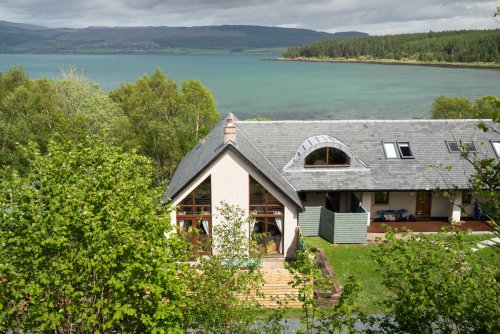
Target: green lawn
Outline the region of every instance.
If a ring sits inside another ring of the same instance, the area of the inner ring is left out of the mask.
[[[333,268],[340,282],[344,282],[347,276],[351,275],[355,276],[363,288],[358,300],[358,304],[360,311],[368,313],[379,313],[384,311],[384,307],[380,302],[389,292],[382,284],[382,277],[381,273],[377,271],[377,265],[371,254],[377,244],[353,245],[334,245],[327,241],[319,237],[309,237],[305,239],[308,246],[315,245],[324,249],[325,253]],[[495,268],[500,268],[500,245],[480,249],[476,254],[487,263]],[[471,245],[485,239],[489,239],[493,237],[492,235],[470,235],[466,238],[470,239]]]

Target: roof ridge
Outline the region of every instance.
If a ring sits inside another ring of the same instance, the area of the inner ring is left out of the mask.
[[[257,151],[281,176],[292,188],[293,190],[297,192],[296,188],[292,185],[289,181],[274,165],[267,157],[267,156],[263,154],[263,153],[243,131],[237,127],[238,130]]]

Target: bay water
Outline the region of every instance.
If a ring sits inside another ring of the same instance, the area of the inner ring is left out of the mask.
[[[500,96],[500,70],[425,67],[417,66],[333,63],[285,62],[262,60],[279,55],[60,55],[0,54],[0,71],[5,72],[13,65],[23,66],[31,78],[58,77],[61,69],[71,66],[106,90],[115,89],[122,83],[133,82],[143,75],[152,73],[158,68],[180,83],[186,79],[198,79],[211,90],[217,101],[219,110],[223,116],[232,111],[240,119],[264,116],[273,119],[400,119],[427,118],[433,100],[439,95],[462,96],[473,99],[488,95]]]

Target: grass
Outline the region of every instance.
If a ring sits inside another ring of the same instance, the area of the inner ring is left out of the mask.
[[[367,313],[380,313],[384,312],[384,307],[381,302],[390,292],[382,283],[382,274],[378,270],[378,266],[372,256],[372,251],[379,245],[375,244],[335,245],[319,237],[307,237],[306,240],[307,245],[315,245],[324,249],[325,253],[341,283],[345,282],[347,277],[351,275],[355,277],[361,285],[363,289],[358,298],[358,304],[360,311]],[[481,249],[475,253],[488,265],[494,268],[500,268],[500,246],[499,244]],[[470,242],[471,247],[478,242],[484,240],[490,239],[494,236],[489,235],[468,235],[466,239]]]
[[[372,251],[378,245],[374,244],[352,245],[334,245],[327,241],[318,237],[306,238],[307,245],[315,245],[324,249],[325,253],[341,283],[346,281],[346,278],[351,275],[355,277],[361,285],[363,289],[358,298],[358,304],[361,311],[367,313],[378,313],[383,312],[384,308],[379,302],[382,298],[390,292],[382,285],[382,277],[381,273],[377,271],[377,264],[371,255]]]

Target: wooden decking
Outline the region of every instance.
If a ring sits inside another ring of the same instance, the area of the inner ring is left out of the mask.
[[[264,308],[274,308],[279,307],[278,301],[282,303],[284,307],[293,308],[300,308],[303,304],[297,300],[298,289],[288,284],[293,278],[290,272],[284,268],[263,269],[263,275],[266,283],[259,291],[265,296],[257,298],[257,300]]]
[[[401,230],[405,227],[415,232],[439,232],[443,227],[450,228],[453,226],[446,221],[434,220],[430,220],[422,221],[418,220],[416,221],[386,222],[372,222],[368,228],[368,233],[385,233],[386,229],[381,226],[383,225],[387,225],[394,229],[395,228]],[[482,231],[484,232],[493,231],[493,228],[484,222],[478,221],[466,221],[455,226],[461,229],[466,230],[470,230],[476,232]]]

